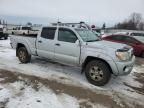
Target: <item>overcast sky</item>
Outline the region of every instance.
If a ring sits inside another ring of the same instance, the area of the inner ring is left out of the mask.
[[[81,21],[83,20],[90,23],[104,23],[102,22],[111,23],[115,23],[121,21],[122,21],[130,15],[131,13],[136,12],[141,13],[144,17],[144,0],[0,0],[0,17],[5,16],[15,16],[32,17],[50,19],[53,21],[53,19],[55,20],[59,19],[61,21]]]

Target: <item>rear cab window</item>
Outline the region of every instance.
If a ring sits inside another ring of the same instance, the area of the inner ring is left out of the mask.
[[[56,29],[56,27],[47,27],[43,28],[41,33],[41,37],[47,39],[54,40]]]

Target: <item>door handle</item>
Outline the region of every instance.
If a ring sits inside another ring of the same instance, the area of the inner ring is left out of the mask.
[[[37,42],[42,43],[42,41],[40,40]]]
[[[58,43],[54,44],[57,46],[60,46],[60,44]]]

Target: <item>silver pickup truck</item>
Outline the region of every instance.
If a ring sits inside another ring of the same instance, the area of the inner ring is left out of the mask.
[[[47,27],[42,27],[42,28],[38,35],[35,37],[18,36],[12,35],[10,36],[11,44],[12,48],[16,49],[16,55],[22,63],[26,63],[30,62],[31,58],[32,55],[37,56],[43,57],[60,63],[72,66],[77,66],[81,68],[82,72],[84,72],[86,76],[86,77],[90,83],[98,86],[102,86],[106,84],[110,79],[112,74],[117,75],[115,76],[121,75],[125,75],[129,74],[132,70],[134,64],[135,58],[133,54],[133,49],[130,47],[123,44],[116,43],[105,41],[100,40],[92,31],[85,29],[76,28],[60,26],[51,26]]]

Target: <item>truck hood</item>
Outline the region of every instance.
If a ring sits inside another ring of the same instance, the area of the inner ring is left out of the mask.
[[[127,46],[127,45],[119,43],[107,41],[101,40],[103,41],[89,42],[87,43],[87,47],[91,48],[95,48],[107,50],[112,49],[114,50],[121,49]]]

